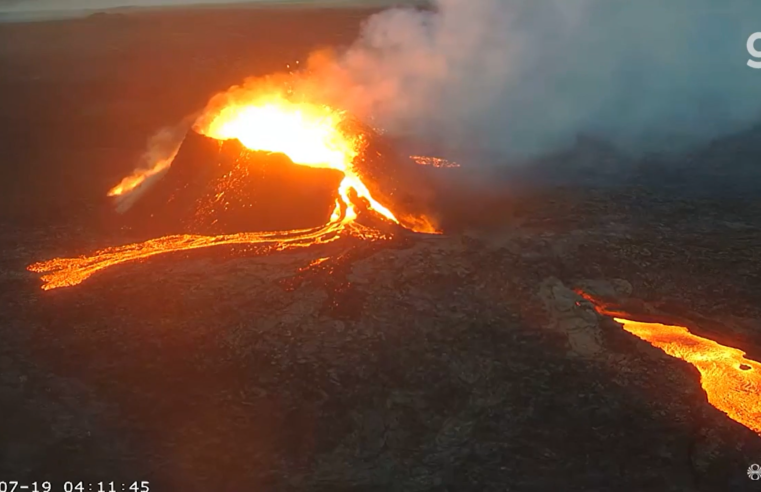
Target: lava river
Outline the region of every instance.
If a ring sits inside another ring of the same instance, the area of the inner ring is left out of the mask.
[[[739,349],[722,345],[714,341],[691,333],[687,327],[649,322],[638,321],[621,317],[623,313],[616,310],[607,308],[604,304],[584,293],[578,293],[591,302],[599,313],[610,316],[622,326],[624,330],[660,349],[668,355],[688,362],[697,368],[701,376],[701,385],[705,392],[709,403],[726,414],[733,420],[761,435],[761,363],[745,358],[745,352]]]

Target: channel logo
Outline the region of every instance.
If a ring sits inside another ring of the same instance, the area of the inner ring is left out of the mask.
[[[761,51],[756,49],[756,42],[761,40],[761,32],[758,32],[751,34],[747,41],[746,45],[748,53],[752,57],[747,62],[747,66],[748,66],[754,69],[761,69]]]

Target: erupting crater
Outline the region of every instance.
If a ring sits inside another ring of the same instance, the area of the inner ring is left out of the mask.
[[[345,235],[375,240],[391,237],[387,231],[357,221],[364,211],[380,218],[382,223],[420,233],[438,233],[432,222],[398,185],[400,175],[409,180],[412,173],[404,164],[379,150],[379,136],[335,108],[294,98],[279,90],[258,90],[235,87],[212,98],[183,140],[174,143],[145,167],[128,176],[108,192],[122,208],[124,223],[149,235],[153,239],[103,249],[86,256],[53,259],[32,264],[27,269],[42,274],[43,289],[47,290],[79,284],[97,272],[111,266],[167,253],[231,244],[253,245],[268,250],[281,250],[331,242]]]

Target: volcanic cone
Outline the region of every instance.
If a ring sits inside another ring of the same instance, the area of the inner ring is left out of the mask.
[[[167,173],[140,197],[132,207],[122,215],[123,224],[142,235],[153,236],[181,233],[210,234],[221,234],[256,231],[276,231],[317,227],[328,222],[338,196],[337,191],[343,176],[339,171],[294,164],[285,154],[251,151],[235,140],[216,140],[189,131]]]
[[[354,162],[354,168],[373,196],[382,203],[388,204],[403,226],[422,232],[434,232],[427,229],[424,224],[435,225],[429,223],[435,217],[435,189],[429,175],[409,157],[400,152],[392,140],[355,121],[351,123],[353,130],[365,134],[365,144]]]

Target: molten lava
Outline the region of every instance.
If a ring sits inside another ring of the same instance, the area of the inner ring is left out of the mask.
[[[142,184],[148,179],[157,174],[165,170],[169,167],[179,151],[178,145],[168,157],[157,159],[151,168],[138,170],[131,175],[123,178],[121,182],[114,187],[108,192],[108,196],[122,196],[132,191]]]
[[[218,140],[237,139],[249,149],[284,153],[296,164],[334,169],[343,172],[345,176],[338,193],[349,208],[346,212],[352,219],[356,217],[348,193],[352,189],[362,198],[370,202],[370,208],[392,221],[399,223],[393,213],[375,200],[357,174],[352,165],[362,143],[363,135],[347,135],[342,126],[345,114],[326,106],[309,103],[295,103],[278,94],[255,98],[242,105],[238,104],[224,107],[215,114],[207,115],[197,123],[196,129],[199,133]]]
[[[345,175],[337,190],[339,198],[328,223],[319,228],[267,233],[250,232],[217,236],[175,235],[98,251],[89,256],[74,258],[59,258],[30,265],[28,270],[42,274],[45,290],[79,284],[93,274],[110,266],[166,253],[229,244],[247,244],[284,249],[332,241],[345,234],[371,239],[384,237],[383,233],[355,223],[358,213],[352,198],[365,201],[368,208],[388,220],[417,232],[436,233],[427,218],[405,216],[402,225],[392,211],[374,198],[354,167],[354,162],[365,143],[365,136],[358,132],[351,132],[344,113],[328,106],[302,101],[296,102],[280,91],[242,91],[234,87],[231,92],[215,96],[193,126],[196,132],[219,141],[236,139],[251,150],[286,154],[295,164],[338,170]],[[139,170],[124,179],[107,194],[122,198],[135,191],[146,179],[167,169],[177,154],[176,150],[169,156],[156,159],[152,167]]]
[[[442,158],[427,156],[414,155],[409,157],[417,164],[424,166],[429,166],[439,168],[459,168],[461,164],[454,162]]]
[[[642,322],[619,318],[614,318],[628,332],[662,350],[669,355],[686,361],[694,365],[701,373],[701,384],[707,395],[709,403],[726,414],[732,419],[761,435],[761,364],[745,358],[745,352],[735,348],[724,346],[711,340],[691,334],[686,327]]]
[[[316,229],[261,233],[243,233],[213,236],[191,235],[179,235],[167,236],[143,242],[108,248],[98,251],[90,255],[73,258],[59,258],[33,264],[28,267],[29,271],[43,273],[41,279],[44,283],[42,289],[47,290],[79,284],[96,273],[109,267],[127,262],[145,259],[158,255],[172,252],[193,250],[215,246],[232,245],[252,245],[278,250],[290,249],[328,243],[338,239],[342,232],[369,239],[384,239],[383,234],[356,223],[348,222],[344,219],[332,221],[324,226]],[[338,203],[334,217],[340,214]]]
[[[621,324],[626,331],[660,349],[670,356],[678,358],[690,363],[697,368],[701,375],[701,384],[711,405],[725,413],[732,419],[761,435],[761,363],[745,358],[745,352],[736,348],[724,346],[712,340],[692,334],[686,327],[639,321],[623,318],[620,312],[607,306],[586,294],[579,293],[593,303],[599,313],[612,316],[615,321]]]

